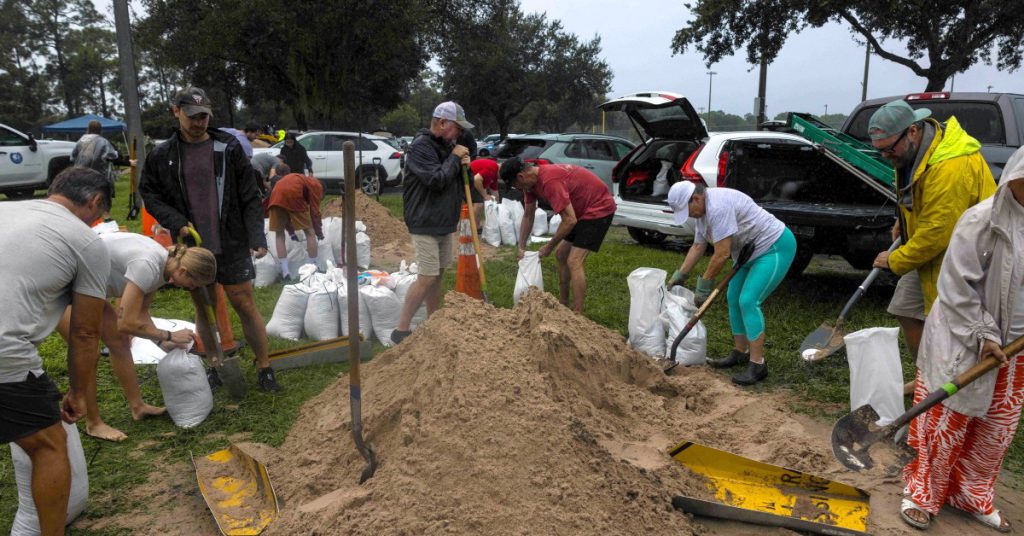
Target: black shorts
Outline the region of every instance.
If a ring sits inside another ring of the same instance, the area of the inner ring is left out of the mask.
[[[607,232],[611,225],[613,214],[602,218],[590,220],[579,220],[564,240],[572,244],[573,246],[589,250],[593,252],[598,252]]]
[[[27,373],[26,380],[20,382],[0,383],[0,443],[9,443],[31,435],[61,421],[60,403],[63,396],[49,377],[44,373],[38,377],[31,373]]]
[[[221,257],[217,257],[217,269],[216,282],[225,285],[233,285],[240,284],[255,279],[255,268],[251,257],[247,256],[241,259],[233,261],[223,261]]]
[[[483,196],[480,193],[475,187],[471,186],[470,191],[471,200],[473,204],[482,203],[484,202]]]

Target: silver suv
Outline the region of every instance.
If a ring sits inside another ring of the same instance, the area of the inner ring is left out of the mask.
[[[603,180],[613,194],[612,171],[618,161],[634,149],[636,145],[631,141],[614,136],[590,134],[534,134],[529,135],[510,136],[495,148],[494,155],[499,162],[515,156],[540,165],[551,164],[572,164],[588,169]]]

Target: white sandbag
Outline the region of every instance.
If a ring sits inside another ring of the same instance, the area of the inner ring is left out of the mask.
[[[178,427],[191,428],[203,422],[213,408],[213,395],[207,379],[205,366],[201,358],[182,349],[175,349],[168,353],[157,366],[157,374],[167,412]]]
[[[548,234],[554,235],[557,231],[558,227],[561,225],[562,219],[560,214],[554,214],[549,221],[549,227]]]
[[[339,337],[339,325],[340,315],[339,310],[338,287],[331,281],[325,281],[317,286],[311,287],[303,322],[303,329],[307,337],[314,340],[325,340]]]
[[[348,321],[348,302],[346,286],[346,282],[342,281],[336,284],[336,302],[338,309],[338,316],[339,332],[341,336],[349,336]]]
[[[401,272],[392,273],[392,278],[395,283],[395,287],[394,291],[400,302],[404,306],[407,293],[418,277],[417,273]],[[413,330],[426,319],[426,308],[425,304],[421,304],[417,311],[414,314],[409,328]]]
[[[285,285],[274,308],[271,319],[267,324],[266,331],[268,335],[290,340],[298,340],[302,337],[304,319],[308,301],[309,292],[305,285]]]
[[[850,397],[851,411],[869,403],[877,412],[880,418],[876,423],[880,426],[888,425],[904,413],[903,376],[900,360],[898,341],[899,328],[889,328],[875,327],[857,331],[844,337],[850,370]]]
[[[539,253],[535,251],[526,251],[524,257],[518,261],[518,268],[513,295],[513,303],[517,304],[521,296],[527,293],[531,286],[536,287],[543,292],[543,277],[540,260]]]
[[[18,508],[11,527],[11,536],[37,536],[41,534],[37,512],[32,494],[32,485],[31,481],[32,463],[27,453],[12,441],[10,445],[11,457],[18,495]],[[88,501],[89,484],[86,460],[78,429],[75,425],[61,422],[68,438],[66,442],[71,472],[71,483],[65,525],[69,524],[83,512]]]
[[[539,207],[537,207],[531,233],[534,236],[542,236],[547,234],[548,229],[547,212]]]
[[[289,270],[292,275],[298,274],[301,267],[307,263],[309,259],[305,241],[305,236],[303,231],[296,231],[296,235],[298,241],[292,240],[290,236],[285,231],[284,234]],[[268,249],[275,262],[279,262],[280,259],[277,253],[276,240],[277,233],[268,230],[267,237]]]
[[[363,221],[357,219],[354,223],[354,228],[357,233],[364,232],[364,234],[367,230],[367,228]]]
[[[660,318],[665,292],[666,271],[654,268],[637,268],[627,276],[627,282],[630,293],[630,305],[628,321],[628,343],[631,347],[648,355],[659,357],[665,354],[665,331]]]
[[[324,241],[329,245],[331,252],[331,257],[336,265],[341,265],[341,254],[343,235],[343,219],[339,217],[328,217],[323,219],[322,222],[324,237]]]
[[[661,321],[668,333],[663,354],[667,357],[671,357],[671,348],[677,336],[691,319],[698,309],[694,302],[694,295],[692,291],[681,286],[677,286],[665,294],[662,312],[660,316]],[[698,321],[681,341],[676,352],[676,362],[685,366],[703,365],[706,361],[707,339],[707,332],[702,322]]]
[[[366,269],[370,267],[371,257],[371,244],[370,237],[364,232],[358,232],[356,235],[357,265],[362,268]]]
[[[525,209],[523,204],[518,201],[506,198],[502,200],[502,205],[511,211],[516,236],[518,237],[520,231],[523,218],[525,214]]]
[[[359,332],[364,339],[368,339],[373,333],[373,323],[366,299],[360,296],[358,303],[358,319]],[[339,314],[339,321],[341,325],[341,331],[343,336],[350,336],[348,310],[348,293],[345,286],[341,285],[338,290]]]
[[[360,303],[366,303],[372,323],[373,332],[376,337],[383,345],[388,347],[392,346],[391,334],[398,324],[402,303],[394,292],[383,286],[365,285],[360,287]]]
[[[130,345],[132,357],[134,364],[157,364],[168,353],[152,340],[142,337],[132,337]],[[153,317],[152,320],[156,328],[162,330],[177,331],[183,329],[188,329],[196,333],[195,323],[182,320],[173,320]]]
[[[672,164],[667,161],[662,161],[662,166],[653,183],[651,196],[658,196],[665,195],[668,193],[669,187],[667,175]]]
[[[265,255],[260,258],[254,258],[253,262],[255,267],[255,277],[254,286],[257,288],[263,288],[274,284],[280,276],[280,264],[270,255]]]
[[[507,206],[503,202],[498,208],[498,221],[501,244],[514,246],[518,244],[518,226],[516,228],[514,212]]]
[[[489,200],[484,202],[484,219],[483,228],[481,234],[481,239],[492,246],[497,247],[501,245],[501,234],[499,224],[499,205],[494,201]]]

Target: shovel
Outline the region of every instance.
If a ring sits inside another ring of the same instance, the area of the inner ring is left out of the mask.
[[[846,317],[849,312],[864,294],[881,272],[882,268],[874,268],[853,294],[841,311],[834,327],[826,322],[822,324],[805,338],[799,349],[801,356],[809,363],[816,363],[833,354],[843,348],[845,332],[844,330]],[[901,241],[898,237],[888,249],[890,253],[900,246]],[[814,353],[809,352],[816,349]]]
[[[492,303],[489,297],[484,272],[483,260],[481,256],[480,242],[477,230],[477,224],[471,196],[469,174],[467,165],[462,165],[462,173],[465,191],[467,205],[469,209],[469,217],[472,230],[472,236],[476,255],[478,270],[480,276],[481,292],[485,303]]]
[[[140,209],[138,199],[139,195],[137,187],[137,165],[133,163],[130,166],[130,181],[129,204],[128,212],[125,218],[130,221],[137,219]],[[130,163],[136,161],[136,144],[137,138],[133,136],[129,154]]]
[[[663,370],[666,375],[677,366],[676,356],[678,347],[685,336],[695,327],[697,323],[710,306],[726,287],[738,271],[750,258],[755,248],[754,242],[748,242],[741,250],[731,270],[723,279],[712,291],[708,297],[676,337],[671,348],[670,357],[671,363]]]
[[[882,427],[875,425],[879,418],[875,409],[868,405],[862,406],[839,420],[832,430],[832,448],[834,456],[848,469],[858,471],[872,468],[875,464],[873,454],[880,457],[880,462],[886,465],[886,474],[893,474],[916,457],[918,453],[904,441],[894,442],[896,432],[914,419],[986,373],[1000,366],[1000,362],[995,356],[989,356],[927,396],[890,424]],[[1024,337],[1020,337],[1001,349],[1010,358],[1024,349]],[[874,452],[869,451],[877,444]]]

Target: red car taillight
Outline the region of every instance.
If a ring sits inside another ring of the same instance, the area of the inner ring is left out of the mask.
[[[389,159],[400,159],[402,155],[402,153],[395,151],[397,152],[393,152],[390,156]]]
[[[726,172],[729,155],[729,152],[723,150],[720,154],[718,165],[717,184],[718,187],[725,187]]]
[[[926,93],[908,94],[905,98],[906,101],[924,100],[947,99],[951,98],[949,92],[929,92],[931,93]]]
[[[704,184],[705,182],[702,176],[694,167],[694,162],[699,153],[703,150],[704,145],[701,145],[690,155],[680,169],[681,179],[697,183]]]

